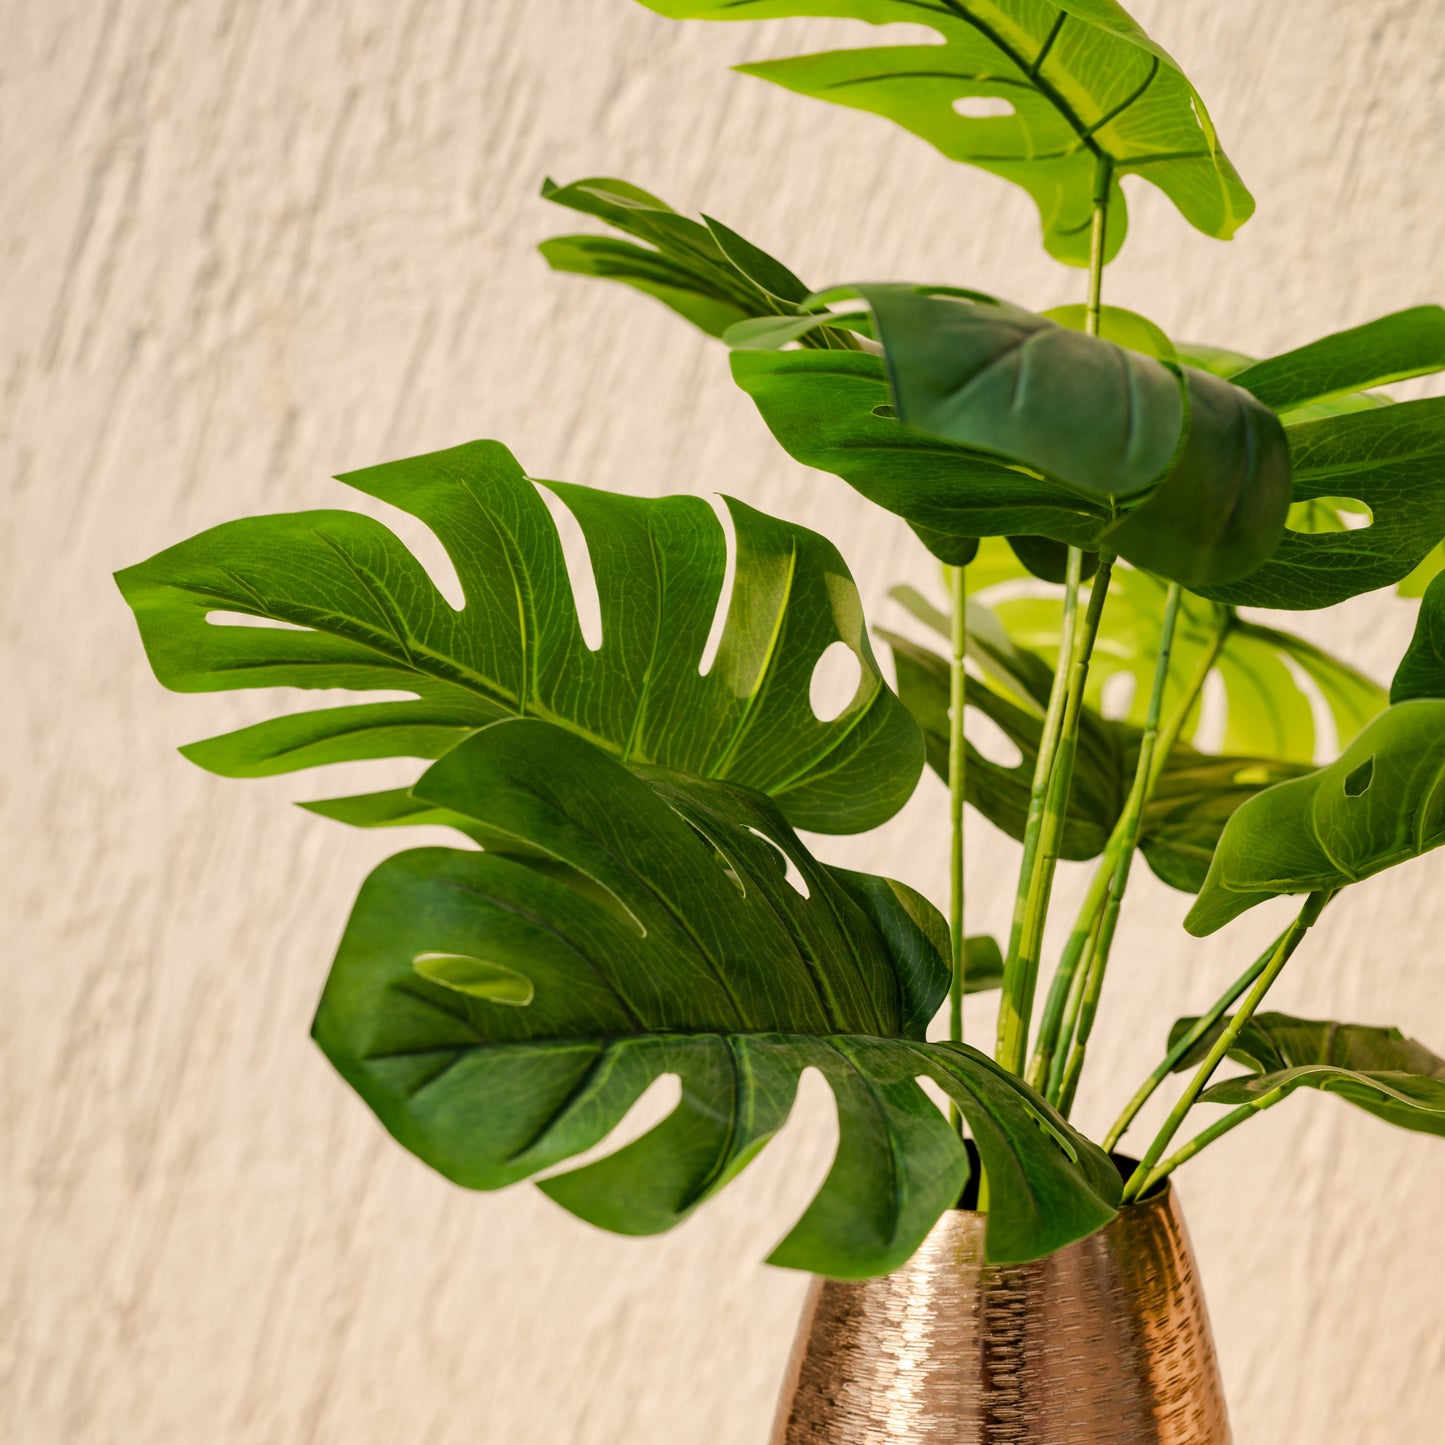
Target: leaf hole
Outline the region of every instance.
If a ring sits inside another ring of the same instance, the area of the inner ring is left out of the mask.
[[[897,420],[897,412],[895,407],[890,403],[883,403],[871,409],[871,414],[878,417],[893,420]]]
[[[1186,739],[1194,747],[1202,752],[1217,753],[1222,748],[1228,709],[1227,687],[1219,671],[1216,667],[1210,671],[1204,681],[1198,706],[1197,721],[1192,736]]]
[[[544,484],[534,482],[534,487],[547,509],[559,538],[584,645],[592,652],[598,651],[603,643],[599,596],[592,562],[584,533],[576,518],[561,497]]]
[[[1372,784],[1374,769],[1374,756],[1372,755],[1347,775],[1344,782],[1344,793],[1350,797],[1358,797],[1364,794]]]
[[[818,658],[810,680],[809,699],[813,713],[820,722],[827,723],[839,717],[856,697],[862,680],[862,667],[857,655],[847,643],[839,640],[829,645]]]
[[[726,545],[726,559],[723,579],[709,632],[698,665],[699,674],[705,676],[710,673],[718,653],[733,595],[736,573],[737,542],[731,514],[722,499],[715,496],[709,499],[723,531]]]
[[[952,104],[956,113],[966,119],[979,119],[1006,118],[1016,115],[1016,107],[1005,98],[996,96],[971,95],[958,98]]]
[[[312,629],[300,625],[276,619],[244,613],[217,610],[208,612],[205,617],[207,623],[219,626],[237,626],[306,632]]]
[[[801,896],[806,899],[810,897],[810,892],[806,882],[794,861],[784,849],[774,840],[755,828],[747,827],[745,830],[769,846],[775,854],[785,881]]]
[[[977,709],[969,709],[965,721],[965,731],[967,739],[984,759],[999,767],[1013,771],[1023,764],[1023,755],[1019,747],[995,721]]]
[[[505,965],[463,954],[432,952],[417,954],[412,960],[412,967],[423,978],[455,992],[504,1006],[521,1007],[531,1004],[535,992],[533,982],[529,977]]]
[[[1100,710],[1107,719],[1120,719],[1128,716],[1137,690],[1138,678],[1133,672],[1121,669],[1104,679],[1100,691]]]
[[[1373,511],[1367,504],[1355,498],[1335,496],[1320,496],[1291,504],[1286,524],[1288,531],[1308,535],[1313,534],[1363,530],[1373,524]]]

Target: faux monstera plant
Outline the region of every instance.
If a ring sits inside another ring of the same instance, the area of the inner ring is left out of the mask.
[[[389,529],[348,510],[256,517],[220,525],[118,575],[158,679],[181,692],[280,686],[408,695],[290,714],[183,749],[200,766],[235,778],[393,755],[430,761],[411,787],[307,805],[354,826],[449,825],[459,846],[399,852],[363,884],[322,996],[313,1032],[332,1062],[403,1145],[459,1184],[489,1190],[528,1178],[581,1218],[629,1234],[667,1230],[731,1180],[786,1121],[802,1070],[818,1069],[837,1096],[840,1144],[822,1188],[772,1261],[843,1278],[896,1268],[962,1194],[976,1156],[991,1260],[1028,1261],[1092,1232],[1218,1135],[1303,1086],[1327,1090],[1401,1127],[1445,1134],[1445,1060],[1394,1030],[1262,1013],[1264,994],[1336,893],[1445,841],[1445,578],[1445,398],[1390,402],[1376,387],[1445,368],[1445,311],[1426,305],[1262,359],[1173,340],[1145,318],[1101,304],[1103,270],[1126,240],[1124,175],[1155,184],[1204,235],[1227,239],[1254,209],[1201,100],[1172,59],[1111,0],[643,0],[663,16],[720,20],[816,15],[931,25],[941,45],[881,44],[742,67],[797,92],[874,112],[1029,192],[1051,256],[1088,271],[1081,304],[1042,314],[959,285],[810,285],[717,220],[687,218],[631,183],[599,177],[543,188],[547,198],[602,225],[543,243],[552,267],[632,285],[725,344],[733,374],[784,451],[907,521],[947,577],[946,611],[907,587],[897,596],[941,638],[935,648],[892,634],[890,686],[843,558],[823,536],[731,501],[735,575],[715,656],[703,666],[730,549],[713,509],[693,496],[646,501],[532,478],[500,443],[485,440],[341,478],[420,519],[446,547],[466,598],[454,609]],[[1205,1014],[1160,1029],[1162,1061],[1098,1143],[1069,1122],[1136,853],[1164,882],[1195,897],[1185,926],[1203,936],[1275,895],[1301,895],[1297,919]],[[854,834],[882,824],[909,799],[926,764],[949,783],[952,893],[948,916],[903,883],[827,865],[795,833]],[[1245,608],[1315,610],[1395,586],[1420,597],[1418,632],[1388,691],[1302,639],[1251,620]],[[964,803],[1022,843],[1016,907],[1007,940],[964,935]],[[1092,882],[1046,992],[1037,989],[1055,865],[1096,859]],[[586,644],[559,536],[539,487],[577,519],[595,577],[602,641]],[[637,1141],[570,1171],[660,1075],[680,1080],[680,1103]],[[1144,1102],[1176,1070],[1190,1081],[1128,1178],[1109,1157]],[[816,716],[809,688],[820,658],[840,644],[857,659],[857,691],[834,718]],[[995,1047],[962,1041],[962,996],[1001,990]],[[1004,730],[1024,759],[1005,768],[967,742],[969,710]],[[1219,678],[1224,739],[1216,752],[1199,739],[1202,688]],[[1314,711],[1303,676],[1332,717],[1340,756],[1318,767]],[[1186,1143],[1176,1135],[1199,1101],[1232,1106]],[[1105,685],[1123,674],[1134,690],[1122,717],[1103,709]],[[927,1037],[946,1004],[950,1036]]]

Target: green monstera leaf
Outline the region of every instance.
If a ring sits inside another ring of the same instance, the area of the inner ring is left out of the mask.
[[[1209,934],[1259,902],[1278,895],[1336,889],[1428,852],[1445,841],[1445,700],[1432,698],[1396,703],[1371,722],[1333,764],[1266,790],[1240,807],[1225,827],[1201,893],[1185,919],[1186,929],[1198,936]]]
[[[635,240],[583,234],[554,237],[542,243],[539,250],[555,270],[617,281],[658,299],[710,335],[719,337],[738,323],[766,317],[774,325],[802,316],[809,289],[789,269],[718,221],[706,217],[700,222],[679,214],[659,198],[621,179],[594,176],[561,187],[548,180],[541,191],[545,199],[605,222]],[[848,349],[854,344],[843,331],[807,323],[798,338],[805,347]]]
[[[825,832],[863,831],[892,815],[910,795],[923,763],[917,728],[881,678],[852,580],[834,546],[815,534],[729,501],[737,540],[736,579],[716,656],[706,674],[699,669],[723,584],[728,551],[723,529],[707,502],[694,497],[639,500],[551,482],[547,487],[572,512],[586,540],[600,605],[603,639],[595,652],[584,642],[559,536],[536,486],[500,443],[476,443],[347,475],[348,485],[412,513],[436,532],[456,568],[466,605],[455,611],[392,532],[371,518],[338,510],[261,517],[225,523],[117,575],[159,680],[179,692],[278,687],[402,690],[413,697],[292,713],[182,749],[195,763],[228,776],[260,776],[321,764],[388,756],[437,757],[480,726],[523,713],[567,726],[620,758],[746,783],[773,796],[793,824]],[[860,668],[857,690],[838,716],[821,722],[808,702],[811,679],[822,654],[841,641]],[[339,805],[358,815],[410,805],[388,795]],[[273,620],[285,628],[217,624],[217,613]]]
[[[405,1147],[461,1185],[490,1190],[529,1177],[600,1143],[654,1078],[676,1075],[682,1100],[661,1125],[607,1157],[541,1183],[561,1205],[599,1226],[638,1235],[668,1229],[737,1174],[785,1123],[801,1071],[819,1069],[838,1098],[839,1150],[819,1195],[772,1257],[772,1262],[843,1277],[882,1273],[901,1264],[960,1193],[969,1171],[962,1141],[915,1081],[932,1078],[968,1119],[991,1185],[988,1252],[997,1261],[1036,1258],[1108,1220],[1118,1199],[1117,1171],[1036,1094],[973,1048],[925,1041],[925,1027],[948,991],[947,928],[934,908],[902,885],[817,864],[762,793],[656,769],[630,770],[576,735],[534,719],[512,719],[481,730],[432,767],[413,789],[420,801],[475,821],[514,853],[419,849],[384,862],[363,887],[320,1002],[314,1034],[330,1059]]]
[[[675,19],[756,20],[801,16],[840,17],[884,25],[896,22],[927,25],[939,33],[943,44],[906,44],[842,50],[738,67],[790,90],[885,116],[925,139],[951,159],[980,167],[1024,187],[1039,208],[1049,254],[1070,264],[1086,265],[1096,194],[1108,201],[1107,256],[1115,254],[1126,236],[1126,209],[1119,179],[1137,173],[1165,192],[1191,224],[1208,235],[1227,239],[1253,212],[1253,201],[1222,150],[1203,102],[1172,59],[1112,0],[926,0],[641,0],[650,9]]]
[[[1424,592],[1413,637],[1392,681],[1390,698],[1393,704],[1419,698],[1445,698],[1445,572],[1437,575]]]
[[[1139,846],[1155,875],[1173,887],[1197,893],[1205,878],[1213,851],[1229,817],[1246,800],[1272,784],[1308,772],[1308,767],[1272,758],[1206,755],[1179,743],[1173,749],[1140,823]],[[1001,653],[984,633],[970,635],[970,651],[991,673],[1011,680],[1014,701],[983,681],[970,684],[966,705],[990,719],[1019,751],[1019,761],[1010,766],[985,756],[966,739],[965,791],[968,802],[1013,839],[1023,840],[1052,670],[1039,658],[1015,646]],[[1081,711],[1077,748],[1060,849],[1061,857],[1077,861],[1099,856],[1122,812],[1137,768],[1142,728],[1106,718],[1086,706]],[[928,763],[941,778],[948,780],[949,667],[947,659],[901,636],[880,632],[893,649],[899,696],[923,730]]]
[[[1003,534],[1041,537],[1092,550],[1104,547],[1192,587],[1245,575],[1266,559],[1282,535],[1291,497],[1287,446],[1275,416],[1248,393],[1200,370],[1184,369],[987,297],[940,296],[907,286],[864,286],[824,294],[858,293],[869,303],[887,363],[867,354],[734,352],[732,371],[782,445],[799,461],[835,472],[872,500],[905,517],[917,530],[960,539]]]
[[[1395,1029],[1296,1018],[1280,1013],[1260,1013],[1245,1023],[1228,1057],[1252,1069],[1253,1075],[1216,1082],[1200,1094],[1200,1101],[1263,1110],[1301,1087],[1337,1094],[1375,1116],[1400,1127],[1445,1136],[1445,1059]],[[1196,1067],[1231,1021],[1226,1015],[1174,1064],[1176,1071]],[[1170,1051],[1184,1039],[1198,1020],[1187,1018],[1177,1021],[1170,1034]]]
[[[1335,333],[1302,347],[1236,371],[1230,379],[1279,413],[1293,413],[1310,404],[1338,401],[1380,385],[1445,369],[1445,310],[1438,306],[1424,306],[1398,312],[1343,332]]]
[[[1239,581],[1199,586],[1204,595],[1233,605],[1293,609],[1319,609],[1403,580],[1445,539],[1445,490],[1439,483],[1445,464],[1445,398],[1427,398],[1330,416],[1287,426],[1295,504],[1319,498],[1338,498],[1364,505],[1369,525],[1340,531],[1286,530],[1276,549],[1261,566]]]

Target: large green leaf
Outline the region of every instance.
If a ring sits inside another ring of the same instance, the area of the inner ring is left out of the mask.
[[[1429,555],[1445,535],[1445,398],[1428,398],[1342,414],[1288,426],[1295,503],[1328,496],[1364,502],[1371,518],[1369,526],[1336,532],[1287,530],[1269,559],[1240,581],[1199,587],[1205,595],[1230,604],[1290,609],[1322,608],[1402,580]]]
[[[949,543],[1003,535],[1040,535],[1073,545],[1093,548],[1114,514],[1107,499],[1086,496],[997,457],[913,431],[895,420],[883,359],[867,353],[734,351],[730,360],[735,381],[752,398],[777,442],[798,462],[836,474],[871,501],[900,516],[931,539],[931,550],[948,562],[967,559],[949,553]]]
[[[1278,412],[1294,411],[1306,404],[1329,401],[1376,386],[1445,369],[1445,310],[1438,306],[1423,306],[1391,314],[1357,327],[1327,336],[1300,348],[1254,364],[1233,374],[1232,380]]]
[[[1195,228],[1226,239],[1252,214],[1254,202],[1221,149],[1202,101],[1172,59],[1112,0],[815,0],[642,0],[650,9],[677,19],[756,20],[797,16],[833,16],[884,24],[904,22],[931,26],[944,42],[850,49],[738,67],[800,93],[883,115],[928,141],[949,158],[981,167],[1024,187],[1039,207],[1048,252],[1070,264],[1087,264],[1090,228],[1100,162],[1109,167],[1107,255],[1116,253],[1126,234],[1126,209],[1119,178],[1138,173],[1165,192]]]
[[[561,187],[547,180],[541,193],[548,200],[606,222],[636,240],[582,234],[556,237],[543,242],[539,249],[553,269],[618,281],[656,298],[712,336],[721,336],[728,328],[753,318],[782,318],[802,316],[809,289],[789,269],[721,223],[705,217],[701,223],[676,212],[662,200],[623,180],[594,176]],[[848,348],[853,344],[842,331],[809,325],[800,337],[803,346]]]
[[[348,485],[412,513],[436,532],[456,568],[466,605],[456,612],[393,533],[373,519],[339,510],[260,517],[223,524],[117,575],[160,681],[178,691],[279,687],[404,690],[413,699],[333,707],[275,718],[183,749],[198,764],[229,776],[259,776],[313,765],[387,756],[437,757],[473,730],[499,718],[527,714],[563,724],[626,760],[743,782],[772,794],[793,824],[831,833],[868,829],[892,815],[910,795],[923,763],[917,728],[883,681],[871,649],[857,593],[837,550],[822,537],[729,501],[737,539],[736,580],[716,656],[707,674],[698,671],[724,580],[727,540],[710,506],[699,498],[633,499],[556,483],[546,484],[574,515],[586,540],[601,609],[602,645],[594,652],[584,642],[557,531],[535,485],[500,443],[479,443],[347,475]],[[808,689],[822,653],[841,640],[861,669],[856,693],[839,715],[824,723],[811,710]],[[219,624],[207,619],[219,611],[275,620],[286,629]]]
[[[964,538],[1004,534],[1042,537],[1092,550],[1103,546],[1191,586],[1245,574],[1267,557],[1282,533],[1290,498],[1287,451],[1277,419],[1249,394],[1199,370],[1177,370],[1148,356],[1002,303],[923,294],[915,287],[855,288],[868,299],[887,358],[887,371],[870,355],[734,352],[733,377],[753,398],[776,438],[797,460],[835,472],[872,500],[905,517],[921,533]]]
[[[385,862],[364,885],[322,997],[314,1033],[329,1057],[404,1145],[459,1184],[490,1190],[537,1174],[600,1143],[654,1078],[679,1077],[682,1100],[664,1122],[611,1156],[542,1182],[548,1195],[593,1224],[637,1235],[668,1229],[733,1177],[786,1121],[800,1072],[816,1067],[838,1098],[839,1150],[819,1195],[773,1256],[773,1262],[846,1277],[885,1272],[903,1262],[959,1194],[969,1170],[961,1141],[915,1080],[934,1079],[968,1119],[991,1185],[988,1254],[999,1261],[1038,1257],[1094,1229],[1113,1213],[1119,1189],[1115,1169],[1031,1090],[970,1047],[925,1043],[924,1027],[948,990],[947,929],[937,911],[903,885],[818,865],[761,793],[657,770],[630,771],[577,736],[531,718],[486,727],[433,766],[414,788],[418,798],[553,860],[546,873],[526,858],[428,848]]]
[[[1445,1136],[1445,1060],[1396,1029],[1301,1019],[1278,1013],[1261,1013],[1246,1021],[1228,1057],[1254,1070],[1254,1075],[1215,1082],[1200,1095],[1201,1102],[1265,1108],[1303,1086],[1337,1094],[1359,1107],[1399,1127]],[[1225,1016],[1175,1065],[1176,1071],[1195,1067],[1232,1020]],[[1170,1034],[1170,1051],[1184,1038],[1198,1020],[1187,1018],[1177,1021]]]
[[[1428,585],[1421,602],[1414,635],[1392,681],[1390,698],[1395,704],[1417,698],[1445,698],[1445,573],[1441,573]]]
[[[1218,845],[1204,886],[1184,922],[1191,934],[1207,935],[1259,902],[1277,895],[1340,888],[1445,843],[1445,699],[1422,699],[1395,704],[1371,722],[1333,764],[1271,788],[1242,805],[1228,823]]]
[[[1247,799],[1276,782],[1305,773],[1306,767],[1277,759],[1206,755],[1180,743],[1171,752],[1141,821],[1139,846],[1152,869],[1166,884],[1196,893],[1206,877],[1212,852],[1230,815]],[[966,705],[988,717],[1019,750],[1020,760],[1012,767],[987,757],[966,740],[966,799],[993,823],[1018,841],[1024,837],[1033,776],[1052,673],[1042,660],[1017,647],[1001,658],[987,638],[973,633],[969,649],[984,663],[1020,682],[1025,696],[1014,702],[982,680],[970,683]],[[1077,750],[1060,849],[1061,857],[1077,861],[1100,854],[1123,810],[1137,765],[1143,729],[1105,718],[1087,705],[1081,710]],[[949,665],[946,659],[910,640],[885,631],[880,633],[893,649],[899,695],[923,731],[928,763],[943,780],[948,778]]]

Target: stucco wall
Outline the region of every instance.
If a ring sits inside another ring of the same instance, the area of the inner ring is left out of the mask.
[[[1025,198],[870,117],[805,102],[726,68],[782,49],[801,27],[673,26],[622,0],[255,0],[7,0],[0,15],[4,547],[5,1005],[0,1011],[0,1438],[22,1445],[324,1442],[528,1445],[756,1445],[764,1436],[805,1280],[758,1264],[827,1167],[833,1127],[825,1092],[808,1086],[790,1131],[730,1192],[662,1241],[621,1241],[571,1220],[526,1185],[489,1199],[457,1191],[394,1146],[307,1040],[309,1015],[358,880],[396,842],[352,833],[288,807],[288,799],[345,792],[355,776],[226,783],[183,763],[173,746],[267,714],[266,697],[176,698],[155,686],[108,573],[204,526],[249,511],[352,504],[330,473],[483,435],[506,439],[531,471],[634,492],[725,491],[835,535],[880,623],[893,581],[933,579],[904,526],[777,453],[714,346],[644,299],[545,271],[532,245],[567,221],[534,198],[542,175],[619,174],[733,222],[818,284],[863,276],[958,281],[1042,306],[1079,298],[1082,278],[1044,259]],[[1442,0],[1147,0],[1139,16],[1193,73],[1261,210],[1231,246],[1197,238],[1159,197],[1134,191],[1134,233],[1107,291],[1176,333],[1264,352],[1445,292]],[[1445,1412],[1445,1278],[1438,1238],[1445,1152],[1327,1098],[1297,1098],[1209,1152],[1183,1180],[1241,1445],[1387,1445],[1439,1439]],[[1445,1048],[1441,871],[1436,859],[1356,889],[1278,988],[1282,1008],[1405,1027]],[[1185,939],[1182,897],[1141,876],[1132,894],[1082,1118],[1097,1127],[1156,1058],[1169,1021],[1209,1000],[1277,921],[1267,909],[1208,945]],[[890,871],[944,897],[942,790],[928,781],[906,813],[873,839],[830,844],[826,855]],[[1360,666],[1386,677],[1409,635],[1406,609],[1378,595],[1307,627]],[[1002,928],[1013,856],[976,825],[974,921]]]

